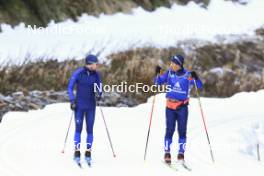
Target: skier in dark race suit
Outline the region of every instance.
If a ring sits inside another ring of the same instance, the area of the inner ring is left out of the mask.
[[[81,153],[80,150],[81,139],[81,135],[83,124],[84,118],[86,122],[86,130],[87,134],[86,143],[85,159],[90,162],[91,158],[91,152],[93,141],[93,129],[95,117],[96,107],[96,101],[100,100],[102,93],[98,88],[102,82],[99,74],[97,71],[97,66],[98,60],[95,55],[88,55],[85,60],[85,66],[80,68],[76,69],[71,76],[68,86],[68,93],[71,105],[71,109],[75,112],[75,125],[74,144],[75,148],[74,155],[74,161],[80,162]],[[73,91],[76,86],[76,96]],[[96,88],[95,83],[97,86]]]

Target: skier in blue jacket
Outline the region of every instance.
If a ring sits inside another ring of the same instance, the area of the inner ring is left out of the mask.
[[[100,100],[102,93],[101,89],[98,88],[102,83],[99,73],[97,71],[97,66],[98,60],[95,55],[88,55],[85,59],[85,66],[80,68],[76,69],[71,76],[68,86],[68,92],[71,108],[75,113],[75,126],[74,143],[75,147],[74,158],[79,163],[81,154],[80,152],[81,134],[83,125],[84,117],[86,122],[86,130],[87,134],[86,143],[85,159],[90,162],[91,158],[91,151],[93,140],[93,127],[95,118],[96,106],[96,101]],[[76,96],[73,91],[76,86]]]
[[[179,138],[178,139],[178,160],[184,161],[184,157],[186,142],[187,123],[188,117],[188,105],[190,93],[191,88],[196,84],[198,89],[202,89],[203,85],[196,72],[194,71],[189,71],[185,69],[183,65],[184,63],[184,57],[180,55],[176,55],[171,57],[171,62],[170,67],[164,74],[160,75],[161,67],[157,66],[156,69],[156,73],[157,77],[155,78],[156,84],[161,85],[166,83],[169,88],[166,94],[166,130],[164,142],[164,148],[165,152],[164,159],[167,164],[171,164],[171,156],[170,152],[171,148],[172,140],[176,125],[177,121],[177,129]]]

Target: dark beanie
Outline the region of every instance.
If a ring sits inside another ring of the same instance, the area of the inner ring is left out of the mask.
[[[178,65],[181,65],[179,66],[183,67],[184,61],[184,57],[182,55],[178,54],[176,55],[175,55],[171,57],[171,61]]]
[[[91,54],[89,55],[85,58],[85,64],[91,64],[99,62],[98,61],[98,60],[97,56]]]

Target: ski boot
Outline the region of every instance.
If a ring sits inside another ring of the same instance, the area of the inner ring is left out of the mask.
[[[85,159],[88,165],[91,166],[91,149],[87,149],[85,153]]]
[[[74,153],[74,159],[76,162],[80,162],[80,160],[81,154],[79,150],[75,150]]]
[[[164,160],[166,164],[170,165],[171,163],[171,154],[168,152],[166,152],[164,156]]]
[[[183,153],[179,153],[177,157],[177,158],[180,163],[184,163],[184,154]]]

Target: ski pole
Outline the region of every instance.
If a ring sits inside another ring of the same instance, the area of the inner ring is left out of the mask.
[[[111,139],[110,135],[106,122],[103,111],[101,107],[101,105],[100,107],[98,103],[98,105],[100,110],[104,123],[108,138],[111,148],[113,155],[113,157],[116,157],[116,154],[115,154]]]
[[[258,141],[257,146],[257,155],[258,161],[261,161],[260,154],[260,145]]]
[[[196,82],[195,78],[194,81],[194,83],[197,96],[199,104],[201,114],[203,122],[204,127],[206,134],[208,143],[210,150],[211,158],[214,164],[214,162],[215,162],[213,153],[210,141],[208,132],[205,120],[204,112],[203,111],[200,97]]]
[[[146,161],[146,157],[147,153],[148,144],[150,133],[152,122],[152,120],[154,108],[156,96],[156,95],[155,93],[153,99],[152,104],[151,111],[149,124],[147,136],[145,147],[144,157],[144,161]],[[156,80],[158,78],[158,74],[157,73]]]
[[[145,162],[146,160],[147,150],[148,144],[150,133],[150,132],[152,121],[153,114],[155,101],[156,96],[154,95],[152,103],[152,105],[150,117],[149,125],[148,130],[146,143],[145,147],[144,160]]]
[[[62,153],[66,152],[65,151],[65,149],[67,141],[70,128],[72,121],[74,112],[73,110],[70,120],[66,134],[63,148],[61,152]]]

